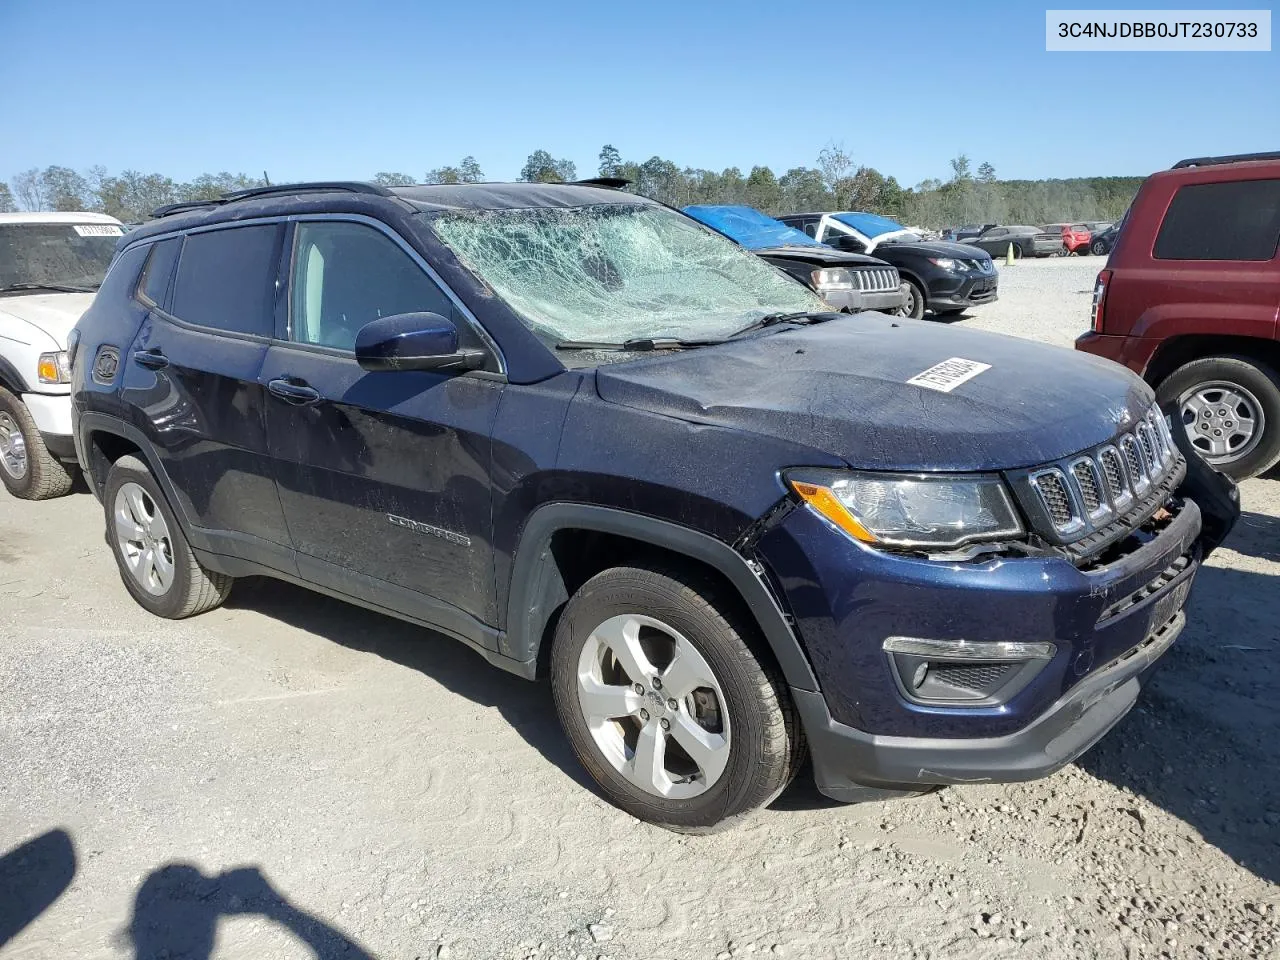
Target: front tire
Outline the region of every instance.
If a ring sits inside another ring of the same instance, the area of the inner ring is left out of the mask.
[[[1257,476],[1280,461],[1280,376],[1267,365],[1245,356],[1216,356],[1195,360],[1177,369],[1158,386],[1157,398],[1176,429],[1181,424],[1193,449],[1213,467],[1238,482]]]
[[[73,484],[73,475],[71,469],[51,455],[29,410],[19,398],[0,386],[0,480],[13,496],[28,500],[44,500],[63,496],[70,492]]]
[[[592,578],[569,600],[557,627],[550,664],[553,695],[561,723],[578,758],[612,803],[638,818],[679,832],[705,833],[724,828],[773,800],[792,780],[803,757],[803,739],[786,686],[767,656],[758,656],[749,642],[757,633],[718,584],[698,572],[663,566],[610,568]]]
[[[203,568],[196,558],[157,482],[143,461],[133,456],[125,456],[116,461],[107,474],[103,497],[108,537],[124,584],[135,600],[152,614],[170,619],[181,619],[215,608],[225,601],[233,583],[233,578]]]
[[[903,305],[900,309],[900,315],[917,320],[923,319],[927,304],[925,294],[922,288],[912,280],[903,280],[901,285],[905,298]]]

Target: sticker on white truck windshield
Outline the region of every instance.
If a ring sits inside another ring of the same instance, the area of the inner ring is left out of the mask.
[[[123,235],[123,231],[120,226],[111,224],[93,224],[87,225],[81,224],[73,225],[73,229],[78,236],[83,237],[90,237],[101,236],[118,237]]]
[[[950,392],[955,388],[991,368],[991,365],[957,357],[953,357],[939,363],[906,381],[910,384],[942,392]]]

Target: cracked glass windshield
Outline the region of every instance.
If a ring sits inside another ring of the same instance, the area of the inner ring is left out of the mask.
[[[24,224],[0,224],[0,290],[11,287],[46,286],[94,290],[100,285],[122,232],[120,227],[109,224],[28,223]]]
[[[712,339],[726,336],[767,314],[830,310],[815,294],[739,246],[665,207],[635,204],[607,204],[580,207],[469,211],[448,211],[433,220],[434,230],[475,274],[495,290],[550,345],[567,340],[617,342],[638,338]]]

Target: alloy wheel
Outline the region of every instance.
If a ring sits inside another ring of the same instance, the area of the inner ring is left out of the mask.
[[[1224,381],[1212,381],[1196,385],[1182,394],[1178,401],[1184,427],[1192,445],[1204,459],[1216,464],[1225,464],[1241,459],[1255,448],[1263,436],[1265,425],[1263,409],[1257,398],[1241,385]]]
[[[22,480],[26,475],[29,468],[28,456],[24,437],[18,425],[9,412],[0,411],[0,467],[15,480]]]
[[[116,537],[120,554],[129,573],[136,583],[150,594],[162,596],[168,592],[174,581],[174,556],[170,532],[164,517],[151,495],[137,483],[127,482],[118,489],[113,507]]]
[[[719,781],[729,761],[731,729],[724,692],[709,663],[687,638],[666,623],[647,616],[629,614],[610,617],[592,631],[583,648],[577,666],[577,701],[595,744],[606,761],[628,781],[643,792],[669,799],[689,799],[706,792]]]

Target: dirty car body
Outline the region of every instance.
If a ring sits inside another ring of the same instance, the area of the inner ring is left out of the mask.
[[[126,453],[147,463],[200,565],[223,576],[276,576],[443,631],[514,674],[536,678],[572,624],[561,620],[605,568],[658,562],[709,584],[800,718],[822,792],[849,801],[959,782],[1026,779],[1051,773],[1092,745],[1131,708],[1145,673],[1184,627],[1183,607],[1199,564],[1234,521],[1233,487],[1188,469],[1142,381],[1119,366],[1028,342],[882,316],[830,314],[811,292],[660,204],[595,186],[525,184],[285,190],[166,216],[127,235],[101,295],[82,322],[73,376],[77,446],[98,494]],[[335,228],[371,230],[396,247],[440,295],[428,308],[457,329],[454,369],[370,369],[343,344],[301,343],[300,321],[316,293],[305,275],[327,255],[308,238]],[[227,336],[182,316],[178,294],[195,237],[245,226],[264,229],[263,330]],[[652,802],[638,813],[664,823],[678,815]],[[656,730],[661,701],[635,712]],[[120,357],[118,373],[97,366],[103,352]]]

